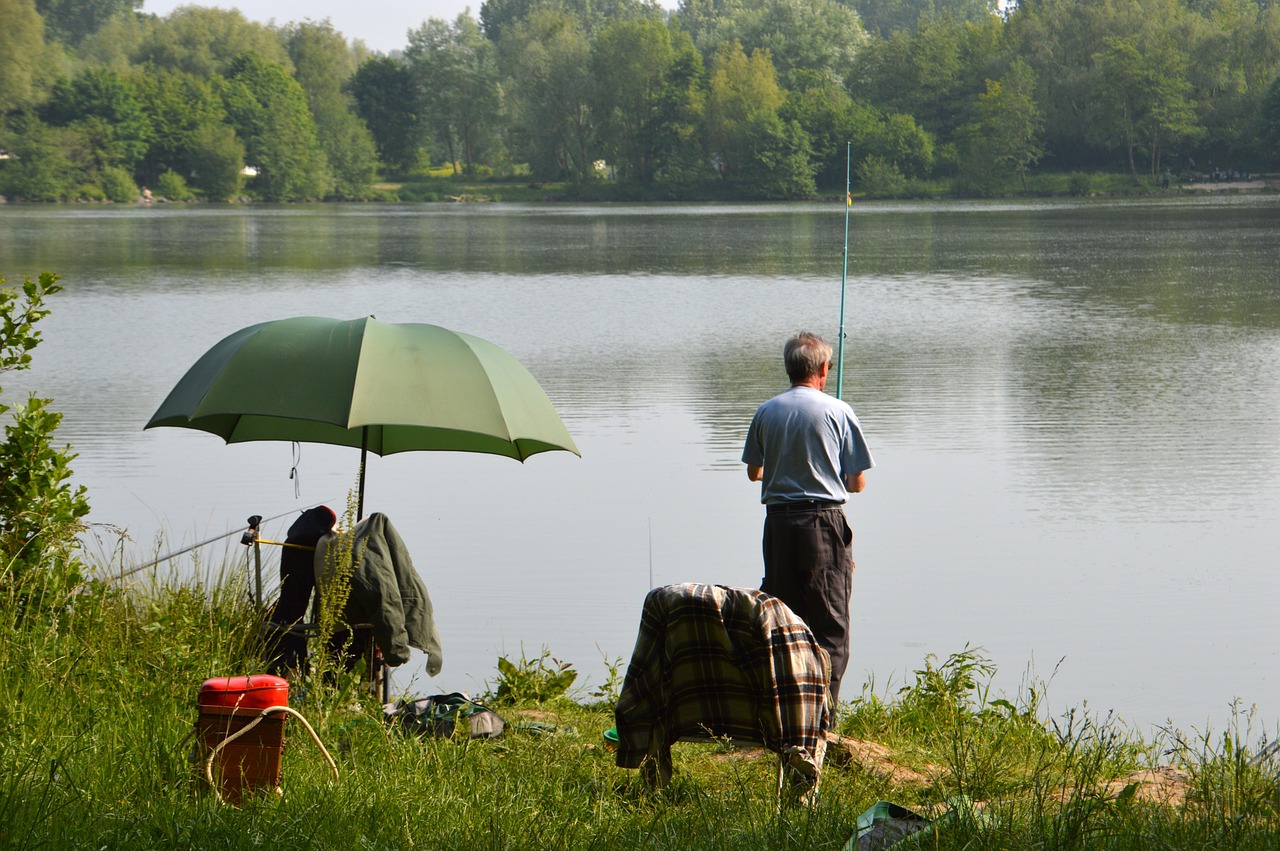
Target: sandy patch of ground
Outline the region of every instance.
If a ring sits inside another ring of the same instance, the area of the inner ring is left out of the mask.
[[[1172,766],[1165,766],[1155,769],[1139,771],[1113,781],[1100,790],[1106,797],[1115,798],[1125,789],[1132,784],[1136,784],[1134,795],[1136,800],[1168,806],[1179,806],[1185,803],[1190,786],[1190,777],[1187,772]]]
[[[827,761],[840,766],[854,765],[871,774],[898,786],[913,785],[921,786],[931,784],[946,773],[946,769],[932,765],[926,765],[919,771],[900,764],[893,760],[888,748],[878,743],[830,734],[828,742]]]

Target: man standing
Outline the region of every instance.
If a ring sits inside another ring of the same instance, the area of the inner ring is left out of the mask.
[[[832,346],[817,335],[802,331],[786,342],[783,357],[791,388],[760,406],[750,424],[742,457],[749,480],[762,483],[761,500],[766,506],[763,546],[765,569],[761,590],[783,600],[809,627],[819,644],[829,652],[832,666],[830,694],[834,706],[849,656],[849,604],[853,568],[852,553],[853,535],[842,507],[849,493],[859,493],[865,488],[865,471],[874,465],[854,410],[847,404],[824,393],[831,364]]]

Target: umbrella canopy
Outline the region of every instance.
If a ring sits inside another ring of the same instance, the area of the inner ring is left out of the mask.
[[[427,324],[387,324],[370,317],[346,321],[315,317],[299,317],[256,324],[231,334],[205,353],[183,376],[144,428],[171,426],[204,430],[230,443],[265,440],[309,442],[356,446],[382,456],[405,451],[450,450],[502,455],[520,460],[553,449],[581,454],[541,386],[521,364],[500,348],[479,338]]]

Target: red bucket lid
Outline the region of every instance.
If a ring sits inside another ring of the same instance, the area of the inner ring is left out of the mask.
[[[272,675],[253,675],[248,676],[208,679],[201,685],[198,701],[199,706],[258,710],[269,707],[288,704],[288,680]]]

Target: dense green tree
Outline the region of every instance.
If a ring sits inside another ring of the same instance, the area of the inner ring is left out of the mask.
[[[477,22],[465,11],[452,24],[433,18],[409,33],[409,43],[404,55],[417,81],[420,112],[426,125],[433,128],[441,150],[457,170],[459,164],[470,174],[496,141],[499,106],[499,93],[495,45],[484,37]]]
[[[366,198],[377,175],[377,154],[372,135],[356,113],[354,100],[344,87],[358,66],[361,51],[354,49],[326,20],[320,23],[308,22],[291,24],[281,32],[294,66],[294,76],[306,94],[320,144],[334,180],[333,193],[342,198]]]
[[[1258,160],[1256,122],[1267,87],[1280,70],[1280,7],[1273,5],[1260,6],[1250,0],[1215,0],[1203,10],[1204,17],[1188,16],[1192,20],[1180,31],[1178,48],[1189,55],[1187,75],[1205,134],[1198,146],[1208,157],[1221,162],[1250,163]]]
[[[151,16],[139,15],[119,15],[112,18],[82,41],[76,51],[77,60],[84,65],[102,67],[125,74],[137,66],[136,58],[151,29],[157,25],[157,19]]]
[[[778,115],[785,121],[793,121],[803,128],[810,140],[817,185],[828,187],[843,186],[847,175],[847,154],[851,136],[848,119],[853,103],[842,84],[829,73],[810,72],[797,78],[797,87],[790,90]]]
[[[677,24],[691,36],[706,60],[710,61],[723,46],[736,39],[748,53],[762,49],[768,50],[782,85],[787,88],[796,85],[795,76],[802,72],[828,72],[843,80],[850,74],[857,50],[867,39],[855,12],[834,0],[684,0],[676,17]]]
[[[965,105],[970,104],[985,88],[986,79],[996,77],[1002,52],[1000,19],[992,17],[976,23],[942,19],[925,21],[914,34],[899,32],[884,40],[871,41],[858,53],[850,91],[856,100],[866,100],[887,111],[908,114],[938,138],[949,139],[957,127],[966,122]]]
[[[12,110],[33,104],[36,98],[38,83],[41,77],[42,61],[45,51],[43,22],[31,0],[0,0],[0,118]]]
[[[679,52],[666,23],[651,19],[619,21],[604,28],[597,36],[592,47],[591,67],[596,89],[593,109],[604,144],[622,179],[643,184],[653,181],[671,148],[672,138],[680,129],[671,122],[680,113],[684,90],[671,91],[674,73],[679,67]],[[691,41],[685,49],[693,50]],[[689,81],[682,80],[686,90]]]
[[[1186,77],[1185,55],[1169,48],[1167,44],[1147,44],[1145,50],[1136,43],[1136,37],[1115,37],[1107,38],[1099,59],[1099,86],[1095,93],[1095,130],[1103,140],[1123,146],[1128,166],[1135,184],[1139,181],[1136,160],[1137,152],[1146,153],[1148,160],[1152,185],[1156,182],[1165,148],[1168,144],[1198,135],[1202,130],[1197,121],[1193,104],[1189,99],[1190,85]]]
[[[895,32],[914,33],[922,21],[944,18],[975,23],[979,23],[997,13],[999,4],[993,0],[853,0],[852,4],[867,31],[886,39]]]
[[[744,187],[751,190],[751,196],[777,200],[809,198],[816,192],[815,174],[812,149],[807,135],[797,122],[786,122],[765,119],[758,135],[759,146],[755,155],[744,172]]]
[[[142,6],[142,0],[35,0],[36,8],[43,17],[47,36],[72,46],[78,45],[84,38],[93,33],[115,16],[129,15]]]
[[[756,50],[749,58],[736,40],[720,50],[709,70],[706,99],[705,122],[708,150],[714,158],[718,172],[739,191],[766,198],[790,198],[811,195],[815,190],[812,152],[807,135],[797,122],[784,122],[778,115],[786,95],[777,82],[777,77],[767,50]]]
[[[916,177],[928,175],[934,162],[934,140],[911,116],[900,113],[887,113],[865,102],[855,101],[845,116],[846,139],[850,142],[852,163],[856,165],[869,157],[889,165],[899,174]]]
[[[66,129],[49,127],[31,112],[24,112],[12,118],[2,144],[13,157],[0,171],[0,193],[32,201],[56,201],[72,197],[77,184],[83,180],[83,169],[73,158],[80,135]]]
[[[240,193],[244,163],[244,148],[227,122],[228,118],[223,102],[209,82],[187,73],[153,69],[136,77],[137,90],[152,125],[151,145],[138,173],[144,183],[156,183],[163,172],[172,171],[181,176],[186,183],[211,200],[224,200]]]
[[[324,196],[333,183],[317,137],[316,128],[307,105],[306,96],[297,82],[285,68],[248,53],[233,62],[228,76],[217,85],[231,123],[245,147],[245,160],[258,171],[251,188],[265,200],[284,201],[315,199]]]
[[[369,59],[361,65],[347,85],[355,101],[355,109],[372,133],[380,161],[387,167],[406,174],[418,168],[423,151],[425,130],[419,116],[419,101],[414,74],[405,61],[382,56]]]
[[[678,196],[713,176],[706,153],[700,142],[704,120],[706,71],[701,56],[687,35],[675,30],[672,34],[673,59],[666,72],[655,115],[655,180]]]
[[[590,106],[593,86],[590,65],[591,47],[578,17],[556,9],[541,7],[507,29],[498,52],[503,75],[510,150],[529,165],[533,175],[549,178],[568,177],[582,184],[594,176],[594,161],[598,158],[594,124]]]
[[[131,170],[139,163],[149,147],[152,130],[150,120],[130,80],[110,70],[89,68],[69,80],[60,81],[54,88],[50,99],[41,109],[41,116],[49,125],[75,128],[84,135],[90,146],[90,156],[96,171],[108,166],[119,166]]]
[[[190,169],[189,183],[202,191],[204,197],[210,200],[229,200],[239,196],[243,187],[246,150],[232,127],[226,125],[204,124],[197,127],[191,134],[186,153],[186,162]]]
[[[1259,124],[1260,129],[1259,136],[1261,143],[1261,155],[1265,164],[1271,168],[1280,168],[1280,76],[1277,77],[1268,88],[1261,105]]]
[[[277,34],[270,28],[247,20],[240,11],[198,6],[182,6],[150,28],[138,49],[135,60],[140,63],[150,63],[160,68],[187,72],[207,79],[216,74],[227,74],[233,63],[242,55],[254,54],[266,62],[282,66],[292,72],[292,63]]]
[[[1043,153],[1039,143],[1039,135],[1042,124],[1034,96],[1036,86],[1033,72],[1023,60],[1017,58],[1003,80],[988,80],[986,91],[978,97],[973,122],[963,128],[966,170],[972,180],[979,175],[992,177],[1012,171],[1018,175],[1024,191],[1027,187],[1026,168],[1037,161]]]
[[[779,123],[778,112],[785,99],[785,94],[778,84],[776,73],[767,50],[756,50],[748,57],[740,43],[735,41],[721,48],[709,69],[705,115],[705,128],[708,151],[715,157],[718,171],[727,177],[740,177],[757,149],[759,140],[756,136],[772,124]]]
[[[539,9],[548,9],[563,12],[579,20],[587,34],[592,35],[609,22],[646,17],[659,19],[663,18],[663,8],[654,0],[484,0],[480,6],[479,18],[485,37],[496,43],[500,41],[509,27],[528,19],[533,12]]]

